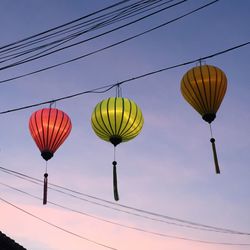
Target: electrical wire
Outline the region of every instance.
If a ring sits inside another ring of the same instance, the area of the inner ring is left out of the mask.
[[[144,10],[137,13],[131,13],[124,15],[126,16],[121,16],[121,12],[114,17],[101,23],[96,24],[95,26],[84,30],[85,31],[78,32],[72,35],[68,36],[56,41],[34,48],[31,49],[25,52],[21,52],[17,53],[17,56],[15,56],[6,60],[0,62],[1,63],[12,59],[35,51],[50,46],[49,48],[29,57],[19,61],[17,65],[38,59],[45,56],[58,52],[89,41],[100,37],[116,30],[111,31],[107,33],[104,33],[94,37],[92,37],[86,40],[86,39],[80,42],[61,48],[57,50],[53,50],[52,52],[45,54],[44,53],[60,46],[90,31],[93,31],[102,28],[120,21],[122,21],[132,17],[136,16],[145,12],[151,9],[151,10],[157,7],[162,6],[168,3],[173,1],[174,0],[170,0],[157,6],[152,7],[149,9]],[[181,2],[174,5],[165,8],[156,13],[152,13],[152,15],[157,14],[165,10],[184,2]],[[125,27],[126,27],[131,24],[128,23]],[[150,17],[151,15],[148,15],[146,18]],[[57,44],[53,46],[51,45],[53,45],[53,44]],[[42,55],[41,57],[37,56]],[[137,20],[139,21],[143,20],[141,19],[142,20]]]
[[[0,53],[1,54],[8,54],[8,52],[12,52],[47,40],[56,37],[60,35],[70,33],[68,32],[73,31],[89,25],[94,25],[89,28],[82,31],[78,31],[77,33],[74,33],[55,41],[29,49],[30,50],[23,51],[5,56],[0,58],[8,58],[5,60],[0,62],[1,63],[15,58],[35,51],[56,44],[56,45],[37,54],[42,54],[47,51],[59,46],[71,40],[76,38],[81,35],[91,31],[105,27],[105,26],[113,24],[119,21],[125,20],[132,17],[153,9],[165,5],[175,0],[169,0],[158,5],[154,6],[157,2],[161,2],[164,0],[155,0],[145,4],[140,3],[133,4],[111,12],[107,13],[103,15],[73,26],[74,27],[67,28],[62,31],[59,31],[54,34],[49,35],[49,39],[48,37],[36,39],[36,40],[23,45],[20,49],[20,47],[6,50],[8,51],[4,53]],[[98,21],[102,21],[101,23],[96,22]],[[35,55],[31,56],[34,57]]]
[[[130,0],[123,0],[119,2],[111,5],[99,10],[92,13],[91,13],[79,18],[66,23],[52,28],[34,35],[30,36],[12,43],[5,45],[0,47],[0,50],[11,47],[11,46],[16,45],[20,43],[25,42],[29,40],[40,36],[51,32],[67,26],[82,20],[87,18],[105,11],[109,9],[111,9],[127,2],[132,1]]]
[[[111,84],[103,86],[93,89],[76,93],[74,94],[65,96],[42,102],[32,104],[16,108],[3,111],[0,112],[0,115],[19,111],[51,103],[73,98],[76,97],[86,94],[93,93],[103,93],[107,92],[116,86],[131,82],[136,80],[156,74],[160,73],[173,69],[181,67],[199,62],[200,60],[204,60],[212,58],[232,51],[246,46],[250,44],[250,41],[229,48],[197,59],[195,59],[174,65],[156,70],[140,75],[132,77],[133,78],[126,79],[114,84]],[[0,81],[0,83],[13,80],[16,79],[33,74],[35,72],[17,77],[2,81]]]
[[[164,237],[168,237],[170,236],[162,233],[161,233],[150,231],[141,228],[135,227],[130,226],[115,222],[102,218],[92,215],[88,214],[88,213],[73,209],[62,205],[54,202],[48,201],[47,203],[51,204],[57,207],[82,215],[92,218],[96,220],[104,222],[118,226],[126,228],[131,229],[142,232],[147,233],[158,236]],[[37,196],[36,196],[24,191],[9,185],[5,183],[0,182],[0,186],[1,185],[8,188],[18,192],[26,195],[35,199],[43,201],[42,200],[44,199],[42,199]],[[208,229],[207,229],[206,231],[213,231]],[[214,231],[217,232],[221,232],[219,231]]]
[[[133,36],[110,45],[97,50],[74,58],[69,60],[39,69],[31,72],[3,80],[0,81],[1,84],[15,80],[25,77],[35,74],[45,71],[64,65],[81,59],[86,57],[114,47],[123,43],[131,40],[148,33],[160,28],[161,28],[171,23],[181,19],[194,13],[211,5],[219,1],[220,0],[216,0],[212,2],[211,2],[189,12],[162,24]]]
[[[41,218],[27,211],[0,197],[0,200],[5,203],[28,215],[36,219],[53,227],[69,234],[77,237],[84,240],[95,244],[109,249],[118,250],[117,248],[114,248],[104,244],[90,239],[82,236],[78,234],[74,233],[48,221]],[[182,240],[191,242],[207,244],[212,245],[218,245],[237,246],[250,246],[250,244],[246,243],[238,243],[224,242],[212,241],[198,240],[191,238],[181,237],[172,235],[168,235],[150,232],[151,233],[156,234],[159,236],[161,236],[174,239]],[[144,230],[139,230],[144,232],[148,232],[150,231]]]
[[[87,29],[81,30],[76,33],[71,34],[58,40],[24,51],[6,56],[1,58],[5,58],[11,56],[17,55],[17,57],[22,55],[28,53],[50,46],[54,44],[57,44],[56,47],[71,40],[76,38],[81,35],[90,31],[93,31],[115,23],[138,15],[153,9],[165,5],[175,0],[169,0],[165,2],[162,0],[155,0],[148,3],[146,2],[148,4],[142,3],[146,1],[139,1],[138,3],[127,6],[114,11],[114,9],[110,12],[94,18],[92,19],[65,29],[35,40],[25,44],[20,47],[16,48],[9,49],[3,53],[0,52],[0,54],[8,54],[14,51],[17,51],[21,49],[26,47],[30,47],[41,42],[63,35],[90,25],[93,25]],[[156,4],[163,1],[163,2],[158,5],[154,6]],[[61,43],[60,45],[56,43]],[[48,49],[49,50],[54,47]]]
[[[124,213],[138,217],[149,220],[163,223],[179,227],[185,227],[191,229],[206,231],[216,232],[221,233],[226,233],[239,234],[238,232],[230,231],[226,231],[200,227],[199,226],[195,226],[177,223],[147,216],[133,212],[128,211],[114,207],[97,202],[89,200],[85,198],[80,197],[73,194],[69,193],[63,191],[52,187],[48,187],[49,189],[57,192],[61,194],[66,195],[85,202],[103,207],[116,211]],[[26,181],[42,186],[41,181],[37,179],[33,180],[26,177],[22,176],[3,170],[1,170],[1,171]],[[112,204],[112,202],[101,199],[102,198],[93,197],[92,199],[96,200],[100,200],[104,202],[109,203],[112,205],[119,205],[117,204]],[[71,192],[75,193],[79,193],[77,191],[71,190]],[[50,182],[50,186],[56,186],[58,185],[52,184]],[[86,196],[91,197],[90,195],[83,194],[81,195]],[[67,188],[61,187],[59,188],[66,190],[67,190]],[[118,204],[122,207],[125,205]],[[244,233],[239,233],[245,235],[247,235]],[[134,208],[129,208],[132,209],[136,209]]]
[[[51,183],[49,189],[74,198],[96,205],[111,209],[117,211],[132,215],[146,219],[150,220],[164,223],[180,227],[184,227],[194,229],[206,231],[210,231],[214,232],[241,235],[250,236],[250,233],[245,232],[241,232],[229,229],[216,227],[199,223],[168,216],[153,212],[121,204],[116,203],[100,198],[86,194]],[[30,182],[38,185],[42,185],[42,181],[38,179],[19,172],[8,169],[0,166],[0,171],[1,171],[19,178]],[[159,218],[155,218],[136,213],[117,208],[115,208],[120,207],[141,213],[146,214],[157,217]],[[107,203],[107,205],[97,202],[93,201],[74,195],[75,194],[85,196],[92,199]],[[172,221],[166,221],[166,219],[170,220]],[[58,188],[62,189],[62,190],[56,189]],[[62,191],[63,190],[68,191],[66,192]],[[113,207],[109,205],[117,206]],[[182,223],[187,223],[185,224],[179,224]],[[72,193],[67,193],[67,192],[71,192]]]
[[[118,250],[118,249],[96,241],[85,237],[81,235],[75,233],[71,231],[59,226],[33,214],[21,208],[6,200],[0,197],[0,200],[5,203],[26,214],[40,221],[57,229],[64,232],[69,234],[73,236],[75,236],[85,241],[87,241],[96,245],[106,248],[114,250]]]
[[[105,35],[112,33],[116,31],[124,28],[143,20],[168,9],[174,7],[187,1],[188,0],[182,0],[176,3],[165,7],[152,13],[146,15],[130,22],[122,25],[113,29],[106,31],[102,33],[83,40],[57,49],[43,54],[43,52],[41,52],[37,54],[8,65],[1,67],[0,66],[0,70],[4,70],[26,63],[39,59],[57,52],[67,49],[80,44],[88,42],[94,39],[99,38]],[[83,31],[76,35],[79,36],[83,34],[87,32]],[[213,1],[216,2],[220,0],[218,0]]]

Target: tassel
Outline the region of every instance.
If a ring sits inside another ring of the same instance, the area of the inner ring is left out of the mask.
[[[218,162],[217,154],[216,152],[215,139],[213,138],[211,138],[210,141],[212,144],[212,148],[213,152],[214,162],[215,166],[216,174],[220,174],[220,170]]]
[[[46,172],[44,175],[44,183],[43,198],[43,205],[46,205],[47,203],[47,197],[48,183],[48,175]]]
[[[114,194],[114,198],[117,202],[119,199],[118,189],[117,182],[117,172],[116,168],[117,162],[115,161],[113,161],[113,188]]]

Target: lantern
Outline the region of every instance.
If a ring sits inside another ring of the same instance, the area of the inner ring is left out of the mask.
[[[212,143],[212,147],[216,172],[218,175],[220,172],[218,161],[215,144],[215,140],[212,134],[211,124],[216,117],[216,114],[220,106],[226,92],[227,86],[227,80],[226,76],[222,70],[217,67],[210,65],[201,65],[191,69],[185,73],[181,81],[181,92],[183,96],[186,100],[202,117],[205,121],[209,123],[211,131],[211,137],[210,142]]]
[[[102,101],[96,105],[91,118],[92,127],[97,136],[104,140],[109,142],[114,145],[114,150],[117,145],[123,142],[129,141],[135,137],[139,134],[143,126],[144,119],[142,113],[140,109],[136,104],[136,103],[129,99],[120,97],[112,97]],[[113,165],[113,179],[114,197],[116,201],[119,200],[118,190],[117,183],[117,176],[116,167],[117,163],[114,158]]]
[[[46,162],[46,171],[44,175],[44,191],[43,204],[47,204],[47,190],[48,180],[47,165],[47,161],[51,159],[56,151],[58,149],[68,136],[72,128],[71,121],[67,114],[62,111],[55,108],[44,108],[33,113],[30,118],[29,123],[29,128],[31,135],[40,151],[43,158]]]

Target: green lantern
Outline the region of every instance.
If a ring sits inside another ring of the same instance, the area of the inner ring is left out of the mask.
[[[97,104],[92,114],[91,121],[93,129],[97,136],[104,140],[113,144],[114,148],[119,144],[130,140],[136,137],[140,132],[143,126],[144,121],[143,116],[141,110],[134,101],[126,98],[120,97],[111,97],[104,100]],[[116,201],[119,200],[118,190],[117,185],[117,178],[116,167],[117,163],[114,159],[113,164],[113,177],[114,197]]]

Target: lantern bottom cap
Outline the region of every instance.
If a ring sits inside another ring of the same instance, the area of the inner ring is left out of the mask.
[[[122,142],[122,138],[119,136],[111,136],[109,140],[114,146],[116,146],[120,143]]]
[[[40,155],[44,158],[43,159],[47,161],[53,157],[53,153],[49,151],[44,151],[40,153],[42,154]]]
[[[214,113],[206,113],[208,114],[204,114],[202,117],[202,119],[209,123],[210,123],[216,118],[216,114]]]

